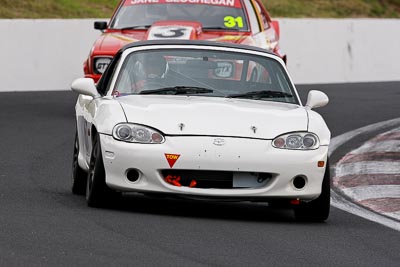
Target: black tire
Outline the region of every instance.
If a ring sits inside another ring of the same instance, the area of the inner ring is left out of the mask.
[[[88,207],[104,207],[106,204],[109,205],[115,201],[118,193],[112,190],[106,185],[105,176],[105,172],[102,155],[99,135],[97,134],[93,141],[93,145],[91,157],[89,167],[89,171],[87,176],[86,191],[86,199]]]
[[[76,131],[75,137],[73,154],[72,171],[72,193],[78,195],[85,195],[86,189],[87,173],[80,167],[78,163],[79,147],[79,142],[77,133]]]
[[[330,171],[329,160],[327,163],[322,185],[321,195],[316,199],[310,202],[302,203],[294,208],[295,218],[299,221],[303,221],[322,222],[328,219],[330,211]]]

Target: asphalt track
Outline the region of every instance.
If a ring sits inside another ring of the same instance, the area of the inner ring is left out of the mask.
[[[84,198],[70,194],[71,163],[74,131],[73,107],[77,96],[69,91],[53,92],[0,93],[0,134],[1,138],[0,173],[0,266],[194,266],[398,266],[400,259],[400,232],[332,207],[330,219],[325,223],[299,223],[294,221],[292,211],[272,209],[260,204],[200,202],[145,198],[140,196],[126,197],[119,207],[108,209],[93,209],[86,206]],[[317,110],[325,117],[333,137],[367,125],[399,117],[400,83],[348,84],[298,86],[303,102],[308,89],[319,89],[327,93],[331,100],[329,106]],[[331,158],[331,164],[335,164],[347,152],[358,147],[381,131],[391,129],[379,129],[378,131],[360,135],[336,149]]]

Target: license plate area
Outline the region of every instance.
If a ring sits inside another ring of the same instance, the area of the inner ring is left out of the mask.
[[[213,189],[211,188],[220,189],[254,189],[267,186],[271,181],[274,176],[270,173],[239,172],[223,171],[190,170],[169,170],[161,170],[165,182],[180,187],[180,186],[196,188]]]

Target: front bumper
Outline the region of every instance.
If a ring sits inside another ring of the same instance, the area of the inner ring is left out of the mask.
[[[224,138],[224,145],[214,145],[216,137],[181,136],[173,137],[167,136],[164,144],[146,144],[128,143],[115,140],[112,136],[100,134],[103,159],[106,173],[106,182],[108,186],[116,190],[126,192],[163,193],[197,197],[238,198],[266,199],[277,198],[308,200],[314,199],[320,195],[322,183],[326,167],[318,167],[318,161],[327,161],[328,146],[322,146],[315,150],[303,151],[272,148],[271,140],[260,140],[244,138]],[[268,173],[273,174],[271,180],[263,186],[255,188],[231,188],[227,189],[209,188],[193,188],[186,186],[178,187],[166,182],[162,172],[170,169],[176,170],[205,171],[222,171],[258,173]],[[305,177],[305,185],[300,190],[293,185],[293,179],[297,176]],[[129,181],[127,177],[127,171],[134,169],[139,173],[139,178],[134,182]],[[166,154],[180,155],[178,159],[171,166],[167,159]]]

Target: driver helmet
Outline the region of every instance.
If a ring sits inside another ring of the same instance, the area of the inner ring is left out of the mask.
[[[168,64],[166,60],[162,55],[158,54],[148,54],[150,55],[146,55],[143,59],[142,65],[142,69],[146,78],[152,78],[150,79],[157,78],[164,78],[165,75],[168,69]]]

